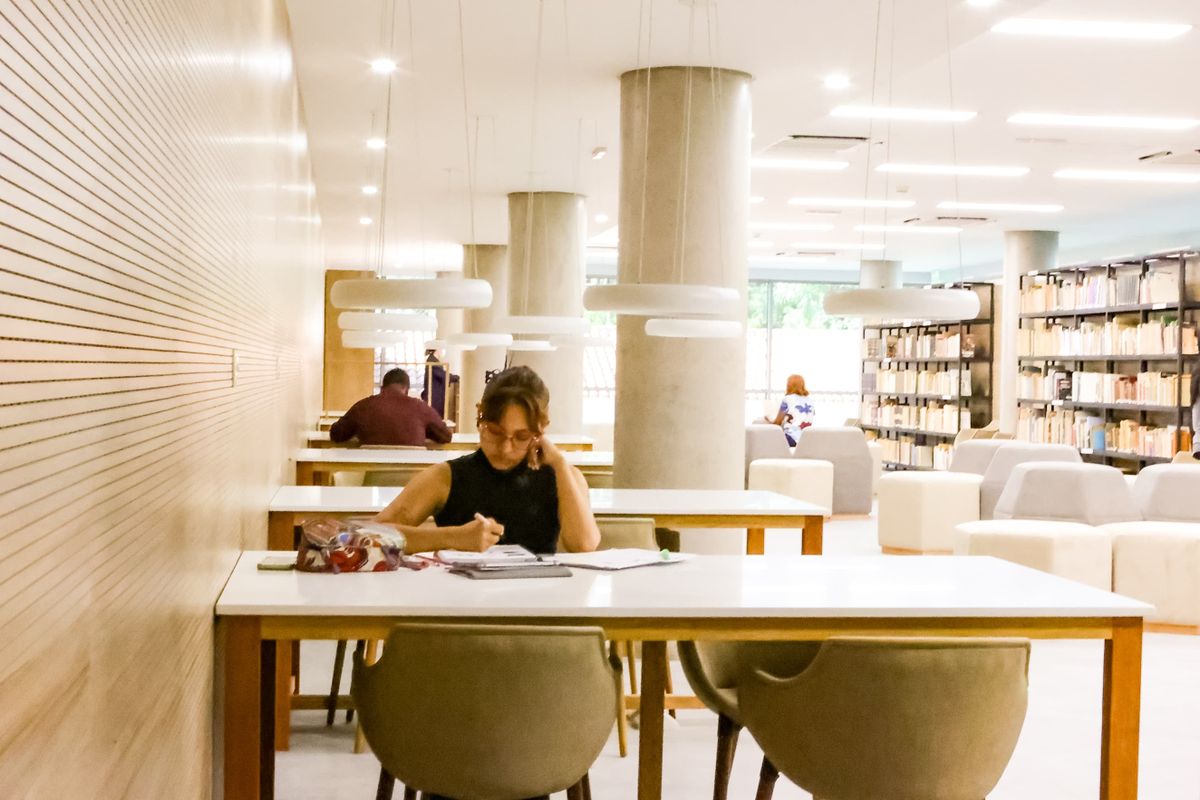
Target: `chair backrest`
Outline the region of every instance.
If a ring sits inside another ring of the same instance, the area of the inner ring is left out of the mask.
[[[833,513],[870,513],[874,464],[862,429],[849,427],[809,427],[802,432],[793,452],[795,458],[826,460],[834,464]]]
[[[827,640],[809,667],[795,678],[774,678],[760,671],[744,678],[739,688],[739,703],[744,722],[769,760],[786,776],[814,796],[850,800],[981,800],[995,787],[1014,750],[1027,708],[1029,641],[1016,639],[891,639],[837,638]]]
[[[356,653],[351,692],[360,715],[363,732],[383,767],[410,789],[467,800],[514,800],[563,791],[582,778],[603,748],[615,721],[617,678],[607,657],[603,633],[599,628],[487,625],[401,624],[390,632],[381,660],[368,667]]]
[[[980,519],[984,520],[993,518],[995,506],[1013,469],[1017,464],[1035,461],[1050,461],[1080,463],[1082,459],[1079,452],[1070,446],[1054,444],[1033,444],[1021,442],[1012,442],[999,447],[995,452],[983,475],[980,490]]]
[[[607,518],[601,517],[596,519],[600,534],[600,541],[597,549],[603,550],[621,548],[658,549],[655,534],[655,521],[650,518]]]
[[[994,456],[997,449],[1004,445],[1004,441],[993,438],[972,438],[954,446],[948,471],[984,475]]]
[[[745,427],[745,480],[748,480],[749,465],[756,459],[777,458],[788,458],[791,454],[786,436],[780,426],[764,424],[752,424]]]
[[[1142,517],[1147,520],[1187,522],[1200,522],[1200,465],[1195,462],[1187,463],[1182,461],[1177,463],[1152,465],[1142,469],[1133,482],[1133,499]]]
[[[792,676],[800,673],[809,665],[821,648],[820,642],[764,642],[686,641],[680,640],[677,645],[681,665],[689,686],[700,700],[711,710],[742,724],[736,693],[738,682],[753,670],[760,670],[775,676]]]
[[[997,420],[994,420],[982,428],[965,428],[959,431],[955,438],[953,443],[955,447],[964,442],[974,440],[985,440],[993,438],[999,433],[999,424]]]
[[[1093,525],[1140,520],[1141,516],[1124,475],[1115,467],[1091,463],[1043,462],[1025,462],[1014,466],[993,510],[993,518],[998,520],[1027,519],[1076,522]]]
[[[1194,452],[1183,451],[1179,451],[1172,458],[1171,463],[1178,464],[1195,464],[1200,463],[1200,459],[1196,459]]]

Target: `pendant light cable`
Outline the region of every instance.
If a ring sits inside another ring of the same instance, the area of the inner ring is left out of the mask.
[[[469,241],[473,244],[477,243],[476,234],[474,201],[475,195],[475,166],[473,155],[470,127],[465,49],[465,30],[462,0],[458,0],[458,26],[460,57],[460,70],[462,93],[464,141],[465,146],[467,187],[468,193]],[[477,277],[477,270],[473,267],[470,277]],[[473,247],[472,249],[472,260],[476,259]],[[476,143],[478,139],[478,130],[476,130]],[[475,127],[478,128],[478,120]]]
[[[946,0],[944,8],[944,26],[946,53],[947,75],[950,109],[956,109],[952,61],[951,36],[951,12],[949,0]],[[958,158],[956,126],[951,123],[951,135],[952,163],[955,167],[953,178],[955,205],[959,209],[959,191]],[[958,268],[960,284],[965,282],[961,225],[956,237],[958,256]]]

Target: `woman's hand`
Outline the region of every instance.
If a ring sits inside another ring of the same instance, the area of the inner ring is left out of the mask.
[[[504,533],[504,526],[493,519],[477,513],[472,521],[455,529],[450,538],[453,549],[475,552],[482,552],[498,542]]]
[[[566,460],[562,450],[555,445],[552,441],[544,436],[541,436],[534,445],[539,449],[541,461],[544,465],[549,467],[557,471],[558,469],[566,464]]]

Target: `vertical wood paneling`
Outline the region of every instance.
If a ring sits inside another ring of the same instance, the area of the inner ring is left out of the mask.
[[[265,503],[289,470],[288,454],[319,409],[323,291],[316,213],[283,3],[275,0],[0,0],[0,710],[0,796],[7,798],[204,798],[211,795],[213,651],[212,604],[240,548],[265,547]]]

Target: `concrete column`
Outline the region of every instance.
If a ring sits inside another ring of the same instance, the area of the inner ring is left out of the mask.
[[[999,384],[997,389],[999,430],[1006,433],[1015,433],[1017,420],[1017,391],[1019,368],[1017,346],[1020,306],[1020,277],[1031,271],[1043,271],[1056,265],[1059,233],[1055,231],[1006,231],[1002,282],[999,307],[1000,321],[997,351],[994,355],[993,367],[999,376]]]
[[[581,316],[585,265],[586,220],[584,196],[563,192],[518,192],[509,194],[509,312],[515,316]],[[511,352],[511,365],[528,365],[542,377],[550,391],[551,432],[574,434],[582,432],[583,346],[561,344],[552,352]]]
[[[466,310],[464,314],[464,331],[470,333],[482,333],[497,332],[496,323],[508,314],[508,270],[507,247],[503,245],[472,244],[464,246],[464,277],[486,279],[493,288],[493,303],[489,308]],[[463,353],[460,383],[460,408],[459,431],[475,431],[476,408],[485,386],[485,375],[490,370],[498,370],[504,367],[507,350],[503,347],[482,347]]]
[[[741,317],[745,321],[746,251],[749,186],[751,75],[735,70],[679,67],[660,67],[627,72],[621,76],[621,143],[618,278],[621,283],[685,283],[735,287],[743,297]],[[645,336],[643,317],[623,315],[618,318],[615,423],[615,487],[742,489],[744,477],[745,377],[745,336],[729,339],[676,339]],[[742,543],[732,536],[722,538],[720,550],[740,552]],[[708,537],[687,542],[688,549],[714,550],[701,543],[716,541]]]

